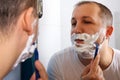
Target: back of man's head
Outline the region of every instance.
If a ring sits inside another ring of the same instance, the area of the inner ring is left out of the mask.
[[[34,16],[38,15],[36,13],[37,8],[36,10],[37,6],[37,0],[0,0],[0,34],[9,34],[9,31],[11,31],[16,27],[10,25],[14,25],[17,21],[17,20],[22,12],[27,9],[31,7],[35,8],[34,9],[33,14]]]

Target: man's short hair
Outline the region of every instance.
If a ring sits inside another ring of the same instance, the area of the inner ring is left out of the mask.
[[[113,16],[111,11],[104,5],[100,3],[93,1],[80,1],[82,2],[78,2],[75,6],[75,7],[80,6],[84,4],[94,4],[98,5],[98,6],[100,9],[100,13],[99,14],[103,22],[104,23],[108,26],[111,26],[113,23]]]
[[[34,9],[33,14],[36,15],[38,14],[36,14],[37,12],[37,8],[36,10],[37,6],[37,0],[0,0],[0,33],[8,33],[6,32],[10,30],[14,28],[9,26],[16,23],[19,16],[23,11],[31,7],[35,8]]]

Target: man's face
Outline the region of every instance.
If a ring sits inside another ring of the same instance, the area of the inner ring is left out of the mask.
[[[76,7],[73,12],[71,22],[71,27],[72,25],[71,31],[71,35],[74,33],[78,34],[85,33],[90,34],[91,35],[96,33],[100,31],[101,27],[102,29],[103,27],[102,21],[99,15],[100,11],[100,8],[95,4],[83,4],[83,5]],[[80,43],[85,43],[81,40],[78,40],[75,42]]]

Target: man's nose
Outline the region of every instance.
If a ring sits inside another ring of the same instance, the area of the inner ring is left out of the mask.
[[[76,26],[73,31],[73,33],[79,34],[84,32],[83,31],[83,30],[81,26],[80,25],[76,25]]]

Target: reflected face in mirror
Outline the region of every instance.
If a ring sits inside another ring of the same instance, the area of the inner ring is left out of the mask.
[[[95,4],[82,4],[84,5],[77,6],[74,10],[72,15],[71,24],[72,28],[71,29],[71,36],[73,33],[77,34],[86,33],[91,35],[96,33],[100,31],[101,29],[102,27],[103,29],[102,19],[101,19],[99,14],[100,12],[100,8]]]

